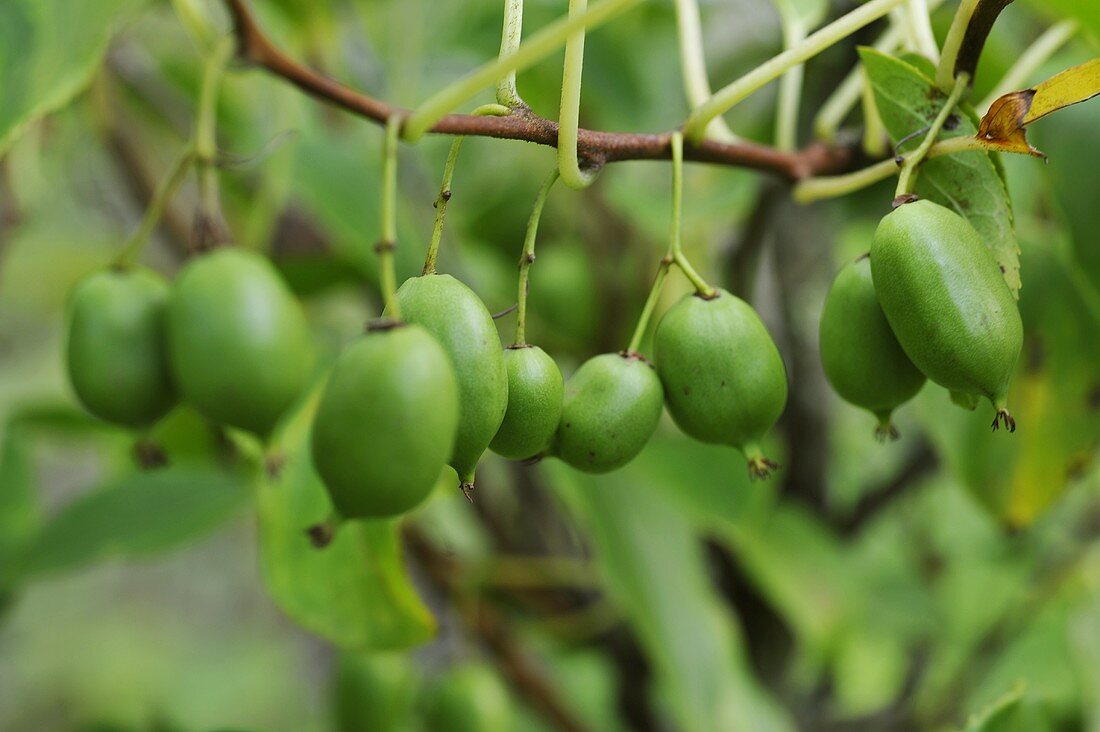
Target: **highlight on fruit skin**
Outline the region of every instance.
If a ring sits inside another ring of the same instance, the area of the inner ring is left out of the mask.
[[[751,306],[727,291],[719,289],[716,296],[708,299],[695,295],[686,295],[665,313],[658,325],[654,337],[654,358],[670,414],[684,433],[703,442],[733,446],[746,457],[750,477],[766,478],[778,465],[764,456],[759,445],[783,412],[787,396],[787,380],[783,361],[767,329]]]
[[[475,486],[475,471],[478,462],[497,432],[504,418],[508,402],[508,374],[498,331],[486,306],[470,288],[452,276],[444,274],[430,274],[409,278],[398,289],[397,296],[402,318],[407,323],[421,326],[434,337],[450,359],[457,382],[460,419],[449,462],[458,474],[463,492],[469,499]]]
[[[345,518],[375,518],[395,516],[414,508],[429,495],[452,451],[459,422],[458,385],[450,361],[440,344],[420,326],[400,324],[365,334],[346,348],[336,361],[323,392],[311,430],[311,457],[339,515]]]
[[[869,255],[865,254],[843,266],[837,274],[825,299],[819,327],[819,350],[824,373],[830,385],[842,399],[873,414],[876,419],[874,438],[881,443],[898,439],[899,433],[892,421],[893,411],[917,394],[926,381],[925,377],[907,356],[897,339],[879,303],[873,283]]]
[[[533,457],[546,449],[560,422],[564,392],[564,381],[560,370],[555,361],[541,348],[525,344],[510,346],[504,353],[508,374],[508,403],[504,418],[489,448],[506,459],[521,460]]]
[[[100,419],[129,428],[148,427],[169,412],[179,402],[168,364],[165,327],[166,307],[169,295],[169,284],[158,274],[141,266],[100,270],[81,280],[70,294],[65,348],[67,373],[74,392],[85,409]]]
[[[303,394],[311,378],[313,365],[313,343],[305,316],[298,301],[267,258],[235,247],[224,247],[191,259],[178,275],[168,302],[168,345],[171,370],[184,399],[210,420],[267,437],[288,408]]]
[[[656,430],[664,406],[661,384],[651,364],[639,354],[622,352],[598,355],[583,363],[566,383],[560,422],[549,451],[574,468],[591,473],[605,473],[626,465],[640,453]]]
[[[1007,392],[1023,343],[1023,325],[1017,305],[989,249],[985,246],[976,230],[956,212],[925,199],[899,206],[880,221],[871,250],[871,270],[876,294],[893,332],[910,360],[932,381],[960,395],[970,393],[986,397],[998,412],[992,426],[1002,424],[1011,432],[1016,427],[1007,407]]]

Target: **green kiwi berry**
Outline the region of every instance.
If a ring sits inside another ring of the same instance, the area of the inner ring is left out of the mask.
[[[508,403],[504,418],[490,446],[493,451],[506,458],[521,459],[534,456],[545,450],[556,430],[561,417],[564,386],[562,374],[555,361],[538,346],[518,345],[506,349],[504,354],[508,375]]]

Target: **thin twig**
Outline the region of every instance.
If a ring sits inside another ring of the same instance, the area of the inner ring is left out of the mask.
[[[439,551],[414,528],[408,527],[405,532],[407,546],[435,584],[451,597],[462,621],[482,640],[495,657],[501,670],[516,690],[557,729],[567,732],[581,732],[587,728],[566,705],[513,636],[500,613],[490,605],[473,600],[462,592],[456,581],[460,574],[454,559]]]
[[[407,116],[409,111],[362,93],[324,76],[289,58],[263,34],[245,0],[224,0],[233,19],[241,58],[286,80],[308,94],[381,124],[394,115]],[[685,147],[684,160],[768,171],[791,181],[844,170],[852,158],[852,149],[816,143],[799,151],[786,153],[768,146],[747,142],[728,143],[706,140]],[[441,119],[430,131],[437,134],[469,135],[526,141],[553,147],[557,146],[558,128],[557,123],[538,116],[525,107],[517,107],[510,116],[492,117],[452,114]],[[657,134],[600,132],[582,129],[578,133],[578,154],[584,165],[591,167],[624,160],[658,160],[671,158],[671,131]]]

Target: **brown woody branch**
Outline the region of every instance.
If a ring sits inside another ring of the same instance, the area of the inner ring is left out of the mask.
[[[308,94],[360,116],[382,123],[394,115],[407,115],[410,111],[374,98],[313,71],[290,58],[269,40],[260,28],[245,0],[225,0],[234,23],[241,58],[286,80]],[[750,142],[725,143],[707,140],[697,145],[685,145],[684,160],[753,169],[773,173],[789,181],[841,171],[851,164],[851,149],[815,143],[797,152],[783,152],[771,147]],[[534,114],[529,108],[516,108],[506,117],[449,114],[430,129],[433,134],[468,135],[518,140],[557,147],[557,123]],[[581,129],[578,136],[578,153],[586,167],[597,167],[616,161],[670,159],[670,132],[655,134],[603,132]]]

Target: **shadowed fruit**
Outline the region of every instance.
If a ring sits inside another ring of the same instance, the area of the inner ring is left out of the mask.
[[[437,679],[427,692],[425,703],[425,728],[434,732],[511,732],[517,723],[508,690],[497,675],[487,666],[481,663],[468,663],[448,671]]]
[[[604,354],[589,359],[575,372],[566,384],[561,418],[551,451],[572,467],[591,473],[609,472],[626,464],[641,452],[655,431],[661,414],[663,397],[660,382],[651,365],[637,354]]]
[[[79,400],[88,411],[106,421],[133,428],[148,426],[168,412],[178,402],[168,368],[165,338],[165,308],[170,287],[161,276],[147,269],[135,268],[110,269],[94,273],[77,284],[71,296],[67,341],[67,368],[70,381]]]
[[[1001,421],[1012,432],[1016,426],[1006,406],[1009,383],[1022,347],[1023,329],[1018,307],[993,257],[974,228],[957,213],[928,200],[904,204],[883,218],[878,226],[871,251],[871,269],[878,300],[898,340],[908,357],[928,378],[951,391],[977,394],[987,397],[997,411],[993,424],[995,430]]]
[[[337,360],[323,393],[312,427],[311,445],[314,464],[328,490],[337,511],[345,518],[380,517],[393,516],[409,510],[428,497],[451,453],[459,414],[457,383],[447,355],[433,337],[420,326],[406,325],[369,333],[350,345]]]
[[[458,385],[460,421],[449,462],[458,474],[464,491],[468,493],[473,487],[476,465],[496,433],[503,419],[508,401],[508,375],[497,329],[485,305],[469,287],[449,275],[436,274],[410,278],[396,291],[402,317],[407,323],[420,325],[433,335],[451,359]]]
[[[168,315],[169,352],[172,371],[183,397],[205,416],[214,421],[267,436],[288,407],[306,388],[313,363],[311,338],[303,312],[294,297],[267,259],[257,254],[233,248],[225,248],[194,258],[180,273],[169,300]]]
[[[900,346],[879,304],[872,281],[869,256],[863,255],[840,270],[826,298],[820,322],[820,352],[825,374],[830,384],[843,399],[874,414],[879,420],[875,433],[878,440],[896,439],[898,434],[891,421],[892,411],[913,397],[925,382],[925,377],[913,364]]]
[[[696,295],[685,296],[663,316],[654,335],[654,356],[671,416],[687,435],[707,443],[731,445],[745,454],[752,477],[765,477],[777,466],[763,455],[760,442],[782,413],[787,398],[787,380],[782,359],[765,326],[751,306],[725,290],[717,290],[716,296],[708,300]]]
[[[539,347],[527,345],[509,347],[504,353],[508,376],[508,404],[501,426],[490,444],[492,450],[506,458],[521,459],[533,456],[546,449],[560,421],[564,387],[562,374],[555,361]]]

